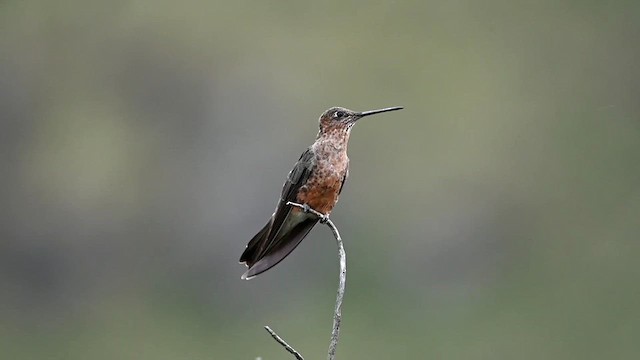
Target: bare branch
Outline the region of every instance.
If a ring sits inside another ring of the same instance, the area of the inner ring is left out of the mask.
[[[328,360],[334,360],[336,349],[339,339],[339,335],[341,323],[341,310],[346,284],[346,253],[344,249],[343,242],[336,226],[330,219],[328,215],[321,213],[311,208],[307,205],[300,204],[292,202],[287,202],[287,206],[294,206],[303,209],[303,211],[312,213],[320,218],[320,222],[329,226],[336,240],[338,250],[340,271],[339,278],[339,282],[333,319],[333,326],[328,353]],[[273,338],[289,352],[295,356],[297,360],[303,360],[303,357],[272,330],[269,326],[265,326],[265,328]]]
[[[346,253],[344,249],[343,243],[338,230],[331,220],[327,220],[327,225],[331,228],[337,243],[340,266],[339,283],[336,300],[333,322],[333,328],[328,353],[328,359],[333,360],[335,357],[336,348],[338,343],[342,316],[341,315],[341,310],[346,283]]]
[[[336,240],[338,250],[340,271],[339,278],[339,282],[333,319],[333,326],[328,353],[328,360],[333,360],[335,357],[336,348],[338,343],[342,316],[341,315],[341,310],[346,284],[346,254],[341,237],[337,228],[327,215],[321,213],[313,209],[309,208],[309,206],[291,202],[288,202],[287,205],[298,207],[307,212],[311,212],[320,218],[321,223],[327,224],[330,228]]]
[[[264,326],[265,329],[275,340],[277,342],[281,345],[289,352],[294,355],[297,360],[304,360],[304,359],[300,353],[298,352],[280,337],[268,326]]]

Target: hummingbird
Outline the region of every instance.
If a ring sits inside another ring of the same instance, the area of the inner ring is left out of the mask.
[[[404,109],[400,107],[395,107],[359,112],[340,107],[331,107],[319,117],[319,130],[315,142],[304,151],[288,175],[275,210],[268,222],[249,242],[239,260],[249,268],[240,278],[248,280],[274,267],[293,251],[319,221],[326,220],[337,202],[349,172],[349,159],[347,155],[347,148],[351,130],[358,120],[371,115]],[[308,211],[309,207],[325,216],[320,217]],[[289,205],[289,202],[303,205],[305,209]]]

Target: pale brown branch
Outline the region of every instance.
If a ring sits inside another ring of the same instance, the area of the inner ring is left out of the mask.
[[[337,228],[328,216],[306,206],[298,203],[288,202],[287,205],[299,207],[305,211],[313,213],[321,219],[320,222],[329,226],[335,238],[338,247],[339,263],[340,271],[339,278],[339,282],[333,319],[333,326],[328,353],[328,360],[333,360],[335,357],[336,350],[339,339],[339,335],[342,317],[341,314],[341,310],[346,284],[346,254],[341,237]]]
[[[305,205],[292,202],[288,202],[287,205],[298,207],[319,217],[320,222],[329,226],[336,240],[338,248],[340,274],[333,320],[333,325],[328,353],[328,360],[334,360],[337,346],[339,339],[339,335],[342,317],[341,310],[346,284],[346,254],[341,237],[337,228],[334,223],[330,220],[329,216],[321,213]],[[277,342],[283,346],[286,350],[295,356],[297,360],[303,360],[302,356],[266,325],[265,328]]]
[[[275,341],[282,345],[287,351],[294,355],[297,360],[304,360],[304,359],[300,353],[298,352],[273,331],[269,326],[264,326],[265,330],[273,337]]]

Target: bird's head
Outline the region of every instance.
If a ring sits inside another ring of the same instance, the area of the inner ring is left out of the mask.
[[[330,129],[343,128],[348,130],[360,119],[367,116],[385,112],[403,109],[402,107],[392,107],[361,112],[357,112],[341,107],[332,107],[327,110],[320,116],[319,123],[321,132]]]

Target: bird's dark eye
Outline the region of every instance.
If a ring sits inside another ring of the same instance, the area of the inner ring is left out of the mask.
[[[334,115],[335,118],[341,118],[345,116],[345,113],[342,111],[337,111]]]

